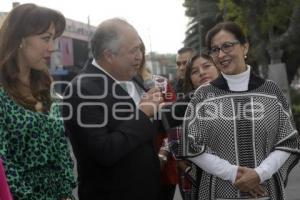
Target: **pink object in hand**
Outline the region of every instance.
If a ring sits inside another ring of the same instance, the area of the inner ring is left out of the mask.
[[[9,187],[7,183],[4,167],[3,166],[1,158],[0,161],[0,200],[13,200],[12,197],[12,196],[10,192]]]

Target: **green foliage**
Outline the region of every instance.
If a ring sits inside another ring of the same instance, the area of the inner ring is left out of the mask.
[[[295,33],[300,32],[300,26],[296,24],[300,24],[300,12],[299,8],[300,0],[184,0],[183,6],[186,7],[186,15],[195,21],[199,21],[204,28],[202,30],[202,38],[210,28],[218,22],[225,20],[233,21],[240,25],[245,33],[250,42],[251,47],[248,56],[248,62],[254,63],[263,67],[263,73],[267,75],[267,67],[271,60],[270,53],[274,49],[280,47],[284,52],[282,61],[290,64],[286,66],[290,69],[295,68],[297,62],[299,64],[300,44],[300,38]],[[195,32],[187,36],[187,38],[195,38]],[[193,42],[194,46],[201,46],[196,44],[199,41]],[[199,16],[200,15],[201,20],[198,20]],[[208,25],[205,21],[209,21]],[[188,45],[192,45],[191,41]],[[291,18],[293,13],[294,18]]]
[[[296,89],[291,88],[290,92],[292,107],[291,105],[292,109],[292,112],[296,118],[296,115],[299,119],[297,120],[300,120],[300,95],[300,91],[294,90]],[[299,122],[297,123],[300,123],[300,121]],[[300,126],[300,124],[299,124],[298,125]]]
[[[261,29],[263,33],[267,33],[269,29],[271,29],[275,27],[277,32],[281,33],[287,30],[290,18],[290,16],[293,10],[293,8],[296,2],[296,0],[284,0],[286,1],[278,0],[267,0],[266,2],[266,6],[265,11],[261,17],[260,20]]]
[[[195,1],[196,0],[185,0],[183,4],[184,5],[182,6],[186,8],[185,15],[189,17],[196,17],[197,13],[196,8],[197,7]]]
[[[192,0],[185,0],[183,4],[182,5],[187,8],[193,7],[194,3],[194,1]]]
[[[265,6],[263,9],[251,10],[247,5],[252,1],[254,0],[250,0],[248,4],[247,1],[240,2],[242,1],[228,0],[219,0],[219,6],[221,10],[224,10],[225,1],[226,1],[227,13],[224,20],[230,20],[234,21],[243,27],[245,32],[246,33],[250,34],[247,27],[247,23],[252,23],[247,21],[247,16],[250,12],[254,12],[257,17],[262,34],[267,34],[270,29],[275,29],[276,32],[280,34],[288,29],[289,22],[290,18],[293,11],[293,7],[294,7],[298,0],[284,0],[286,1],[278,0],[259,0]],[[235,2],[239,2],[238,4]]]
[[[225,18],[224,20],[230,21],[234,21],[235,22],[241,26],[245,34],[248,35],[249,32],[248,29],[246,21],[246,17],[245,13],[246,13],[244,9],[238,5],[234,3],[234,1],[232,0],[219,0],[219,7],[224,13],[225,5],[225,1],[226,1],[226,15],[223,17]]]
[[[293,105],[297,105],[300,106],[300,91],[294,90],[296,89],[291,88],[290,92],[291,94],[291,100]]]
[[[295,115],[300,115],[300,105],[292,105],[292,110]]]

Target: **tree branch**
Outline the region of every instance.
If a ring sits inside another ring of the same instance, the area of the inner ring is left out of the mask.
[[[278,39],[277,42],[279,42],[280,46],[284,46],[292,42],[299,41],[300,39],[299,35],[300,27],[300,1],[296,1],[296,3],[293,9],[293,12],[291,17],[289,26],[286,32],[281,35]]]

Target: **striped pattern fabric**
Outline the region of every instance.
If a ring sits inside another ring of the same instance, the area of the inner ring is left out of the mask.
[[[267,194],[260,199],[285,200],[286,196],[284,190],[289,173],[297,161],[300,153],[300,143],[299,134],[296,130],[288,104],[281,91],[275,83],[267,80],[257,87],[250,88],[247,92],[233,92],[214,83],[198,88],[186,111],[185,118],[183,125],[183,134],[181,138],[177,152],[184,158],[193,157],[205,152],[214,154],[223,159],[228,160],[231,164],[253,168],[257,167],[274,149],[287,151],[291,153],[290,157],[274,176],[262,184]],[[198,200],[209,199],[252,199],[251,195],[247,193],[242,193],[229,182],[202,171],[200,179],[198,175],[198,191],[196,192]]]

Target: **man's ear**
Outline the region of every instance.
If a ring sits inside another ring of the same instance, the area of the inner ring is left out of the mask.
[[[106,61],[110,63],[112,63],[114,59],[114,55],[115,56],[112,52],[111,50],[105,49],[103,52],[103,56]]]

